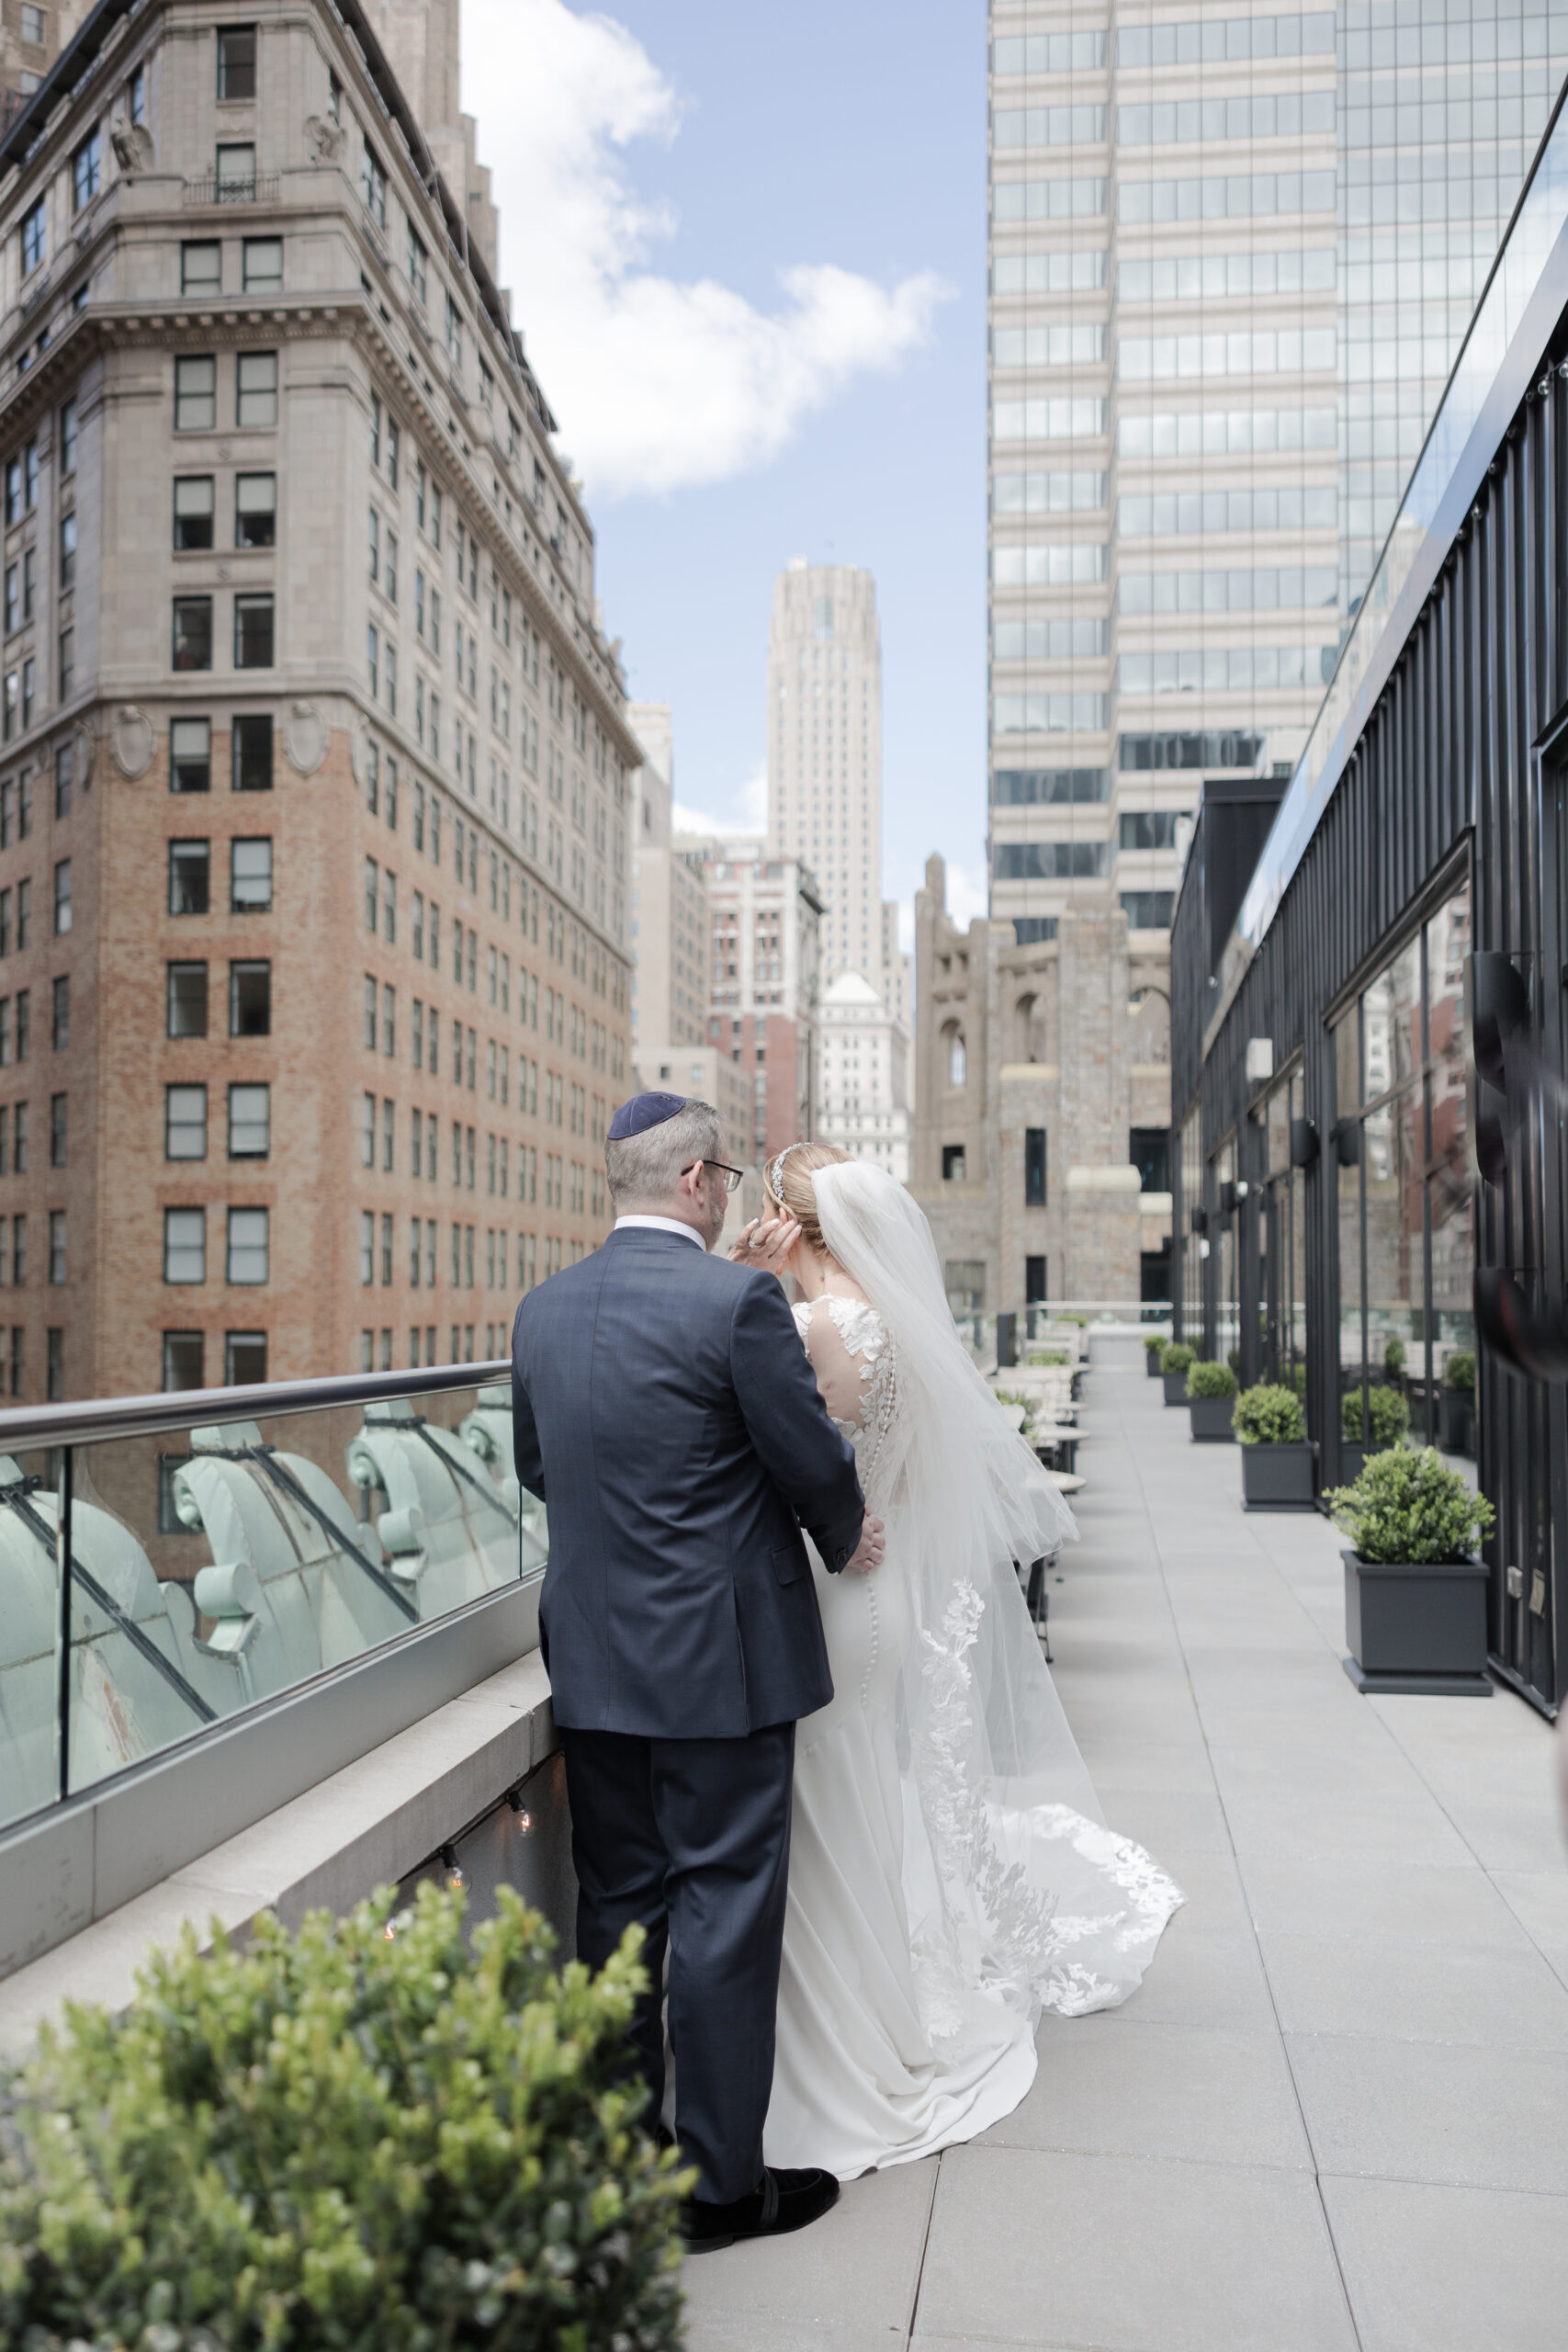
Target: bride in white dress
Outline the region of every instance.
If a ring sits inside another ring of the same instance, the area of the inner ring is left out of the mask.
[[[795,1319],[830,1413],[853,1445],[868,1510],[886,1521],[885,1563],[870,1575],[829,1575],[811,1553],[836,1696],[797,1727],[794,1817],[773,2087],[764,2143],[769,2165],[820,2165],[847,2178],[973,2138],[1017,2107],[1035,2075],[1034,2027],[1043,2009],[1075,2017],[1119,2004],[1136,1987],[1181,1893],[1143,1849],[1108,1831],[1045,1666],[1015,1572],[1077,1532],[1058,1491],[999,1411],[953,1326],[928,1221],[902,1185],[827,1145],[795,1144],[766,1169],[778,1222],[733,1252],[796,1278]]]

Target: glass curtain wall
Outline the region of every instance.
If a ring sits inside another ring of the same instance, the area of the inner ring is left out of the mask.
[[[1453,1432],[1440,1404],[1446,1386],[1459,1392],[1472,1357],[1473,1189],[1466,1100],[1463,970],[1471,942],[1471,903],[1468,881],[1393,955],[1336,1029],[1340,1387],[1347,1399],[1359,1391],[1359,1410],[1347,1400],[1345,1428],[1353,1442],[1373,1410],[1371,1391],[1385,1386],[1404,1395],[1415,1441],[1437,1444]]]
[[[1239,1237],[1242,1220],[1234,1201],[1236,1169],[1235,1141],[1234,1136],[1226,1139],[1213,1158],[1217,1198],[1220,1204],[1217,1237],[1218,1264],[1215,1282],[1215,1361],[1231,1363],[1238,1353],[1240,1330],[1239,1302]]]
[[[1179,1141],[1181,1219],[1184,1230],[1180,1252],[1180,1336],[1186,1344],[1201,1346],[1204,1324],[1203,1303],[1204,1261],[1210,1247],[1206,1238],[1193,1228],[1193,1212],[1203,1205],[1203,1165],[1201,1142],[1201,1114],[1194,1106],[1181,1125]]]
[[[1257,1115],[1263,1135],[1265,1169],[1259,1232],[1258,1296],[1261,1303],[1264,1378],[1305,1393],[1306,1347],[1305,1295],[1304,1176],[1291,1162],[1292,1123],[1303,1115],[1303,1076],[1298,1066],[1271,1092]]]

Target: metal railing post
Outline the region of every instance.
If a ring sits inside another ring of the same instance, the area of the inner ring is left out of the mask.
[[[70,1795],[71,1652],[73,1592],[72,1558],[72,1498],[73,1476],[73,1450],[70,1445],[61,1447],[58,1476],[56,1548],[59,1613],[57,1642],[57,1712],[56,1727],[58,1794],[62,1802]]]

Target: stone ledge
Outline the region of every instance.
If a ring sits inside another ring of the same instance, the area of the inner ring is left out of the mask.
[[[457,1698],[87,1928],[0,1984],[0,2057],[18,2058],[30,2044],[39,2023],[69,1998],[122,2007],[133,1993],[135,1973],[153,1948],[172,1942],[187,1919],[209,1943],[211,1919],[240,1933],[261,1910],[272,1909],[292,1926],[312,1906],[343,1911],[379,1884],[400,1881],[544,1761],[558,1746],[544,1662],[535,1651]]]

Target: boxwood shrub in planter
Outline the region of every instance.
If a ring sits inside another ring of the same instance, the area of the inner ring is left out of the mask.
[[[1207,1361],[1196,1361],[1187,1374],[1187,1393],[1190,1416],[1191,1435],[1194,1442],[1229,1442],[1233,1441],[1233,1415],[1237,1388],[1235,1373],[1227,1365]]]
[[[1474,1419],[1475,1356],[1472,1351],[1457,1351],[1449,1357],[1443,1374],[1443,1387],[1440,1401],[1440,1439],[1445,1451],[1474,1456]]]
[[[1242,1447],[1244,1508],[1250,1510],[1311,1510],[1314,1500],[1314,1450],[1307,1441],[1302,1401],[1292,1387],[1261,1383],[1239,1395],[1235,1409],[1234,1428]]]
[[[243,1951],[220,1938],[204,1959],[189,1928],[177,1951],[153,1958],[125,2013],[73,2007],[6,2100],[0,2158],[0,2343],[58,2352],[481,2352],[674,2351],[682,2340],[677,2228],[681,2193],[695,2177],[658,2150],[638,2121],[645,2093],[623,2078],[626,2030],[643,1976],[635,1929],[598,1977],[576,1962],[557,1973],[550,1931],[503,1887],[499,1915],[465,1940],[461,1896],[429,1885],[394,1923],[389,1889],[338,1924],[316,1912],[293,1937],[264,1915]]]
[[[1161,1353],[1166,1343],[1157,1336],[1149,1336],[1145,1339],[1145,1367],[1147,1377],[1156,1378],[1161,1375]]]
[[[1193,1351],[1183,1343],[1172,1341],[1162,1345],[1159,1362],[1164,1384],[1164,1401],[1167,1406],[1181,1406],[1187,1402],[1187,1375],[1194,1361]]]
[[[1364,1416],[1360,1386],[1347,1390],[1342,1398],[1342,1464],[1348,1480],[1358,1478],[1370,1454],[1403,1445],[1409,1427],[1409,1404],[1402,1393],[1386,1385],[1373,1384],[1368,1390],[1368,1411]],[[1371,1440],[1369,1445],[1364,1424],[1371,1419]]]
[[[1492,1685],[1485,1673],[1487,1569],[1472,1549],[1493,1529],[1495,1511],[1431,1447],[1416,1451],[1401,1447],[1370,1455],[1354,1485],[1332,1490],[1325,1498],[1337,1523],[1352,1537],[1353,1548],[1344,1551],[1348,1646],[1346,1671],[1361,1690],[1491,1696]]]

